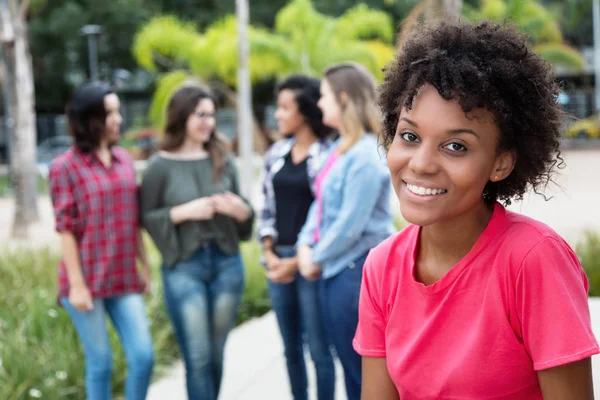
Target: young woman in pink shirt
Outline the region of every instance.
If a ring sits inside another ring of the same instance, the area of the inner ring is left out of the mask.
[[[592,331],[587,300],[587,278],[574,252],[558,234],[542,223],[506,210],[501,204],[521,199],[528,190],[541,191],[561,162],[560,143],[561,108],[555,101],[559,92],[551,66],[530,50],[526,39],[509,27],[484,22],[478,25],[446,23],[422,28],[409,39],[389,67],[381,91],[380,102],[384,117],[383,141],[393,184],[398,195],[402,215],[411,225],[373,249],[365,263],[354,348],[363,358],[362,400],[461,399],[594,399],[590,357],[600,351]]]

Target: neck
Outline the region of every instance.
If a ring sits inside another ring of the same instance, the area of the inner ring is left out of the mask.
[[[110,147],[107,141],[102,140],[104,141],[101,141],[99,145],[96,149],[95,151],[98,156],[107,155],[105,154],[110,153]]]
[[[207,150],[204,148],[204,144],[186,139],[182,145],[178,148],[176,152],[180,154],[189,155],[203,155],[208,154]]]
[[[294,134],[296,146],[303,148],[307,148],[311,146],[318,139],[312,130],[308,125],[304,125]]]
[[[101,141],[100,145],[96,148],[95,153],[98,158],[101,162],[107,166],[110,166],[112,157],[110,150],[110,147],[106,141]]]
[[[482,200],[473,209],[451,220],[439,222],[422,228],[421,232],[419,249],[420,259],[427,259],[435,261],[439,261],[442,265],[444,260],[451,260],[452,265],[466,255],[471,249],[481,234],[487,226],[492,216],[493,209]]]

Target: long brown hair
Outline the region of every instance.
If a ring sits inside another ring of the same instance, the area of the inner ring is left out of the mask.
[[[343,141],[339,149],[340,155],[347,151],[367,133],[378,134],[381,126],[380,117],[376,104],[376,81],[372,74],[362,65],[352,62],[346,62],[333,65],[324,72],[324,78],[331,88],[342,111],[342,125],[340,129],[343,134]],[[342,102],[342,92],[347,96],[347,102]]]
[[[172,97],[167,108],[167,119],[164,137],[160,148],[165,151],[174,151],[180,148],[185,141],[187,120],[195,110],[199,102],[204,99],[208,99],[212,101],[217,109],[217,101],[213,94],[207,89],[198,85],[186,85],[178,89]],[[230,151],[228,143],[221,135],[216,132],[216,126],[211,134],[209,139],[204,145],[205,150],[209,153],[213,167],[213,177],[215,180],[219,179],[227,162],[228,156]]]

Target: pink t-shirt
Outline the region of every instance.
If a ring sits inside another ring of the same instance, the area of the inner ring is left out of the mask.
[[[326,161],[322,168],[315,178],[315,198],[317,206],[317,221],[313,235],[313,239],[315,243],[319,241],[320,228],[319,230],[322,214],[322,188],[323,182],[325,178],[338,159],[339,155],[337,151],[333,151],[329,156]]]
[[[413,271],[420,227],[412,225],[382,243],[370,252],[364,268],[359,310],[359,322],[354,342],[355,351],[365,357],[387,357],[387,368],[402,400],[421,399],[493,399],[497,400],[542,399],[536,371],[578,361],[600,352],[592,331],[587,296],[587,278],[575,254],[565,241],[546,225],[521,215],[506,210],[497,202],[490,222],[473,247],[446,275],[432,285],[426,286],[415,280]]]

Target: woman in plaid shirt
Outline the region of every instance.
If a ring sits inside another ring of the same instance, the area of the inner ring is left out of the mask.
[[[86,391],[88,400],[110,400],[111,393],[112,356],[106,324],[107,313],[121,339],[128,362],[128,375],[125,392],[127,400],[145,400],[153,368],[153,349],[148,321],[141,293],[150,291],[150,271],[140,233],[136,189],[136,175],[132,159],[126,151],[115,146],[118,141],[122,118],[119,112],[119,99],[106,83],[94,82],[77,87],[67,111],[70,131],[74,138],[74,146],[52,162],[49,174],[49,184],[56,222],[56,229],[61,235],[63,255],[58,272],[59,301],[71,317],[83,345],[86,363]],[[143,265],[143,274],[138,273],[136,255]]]

